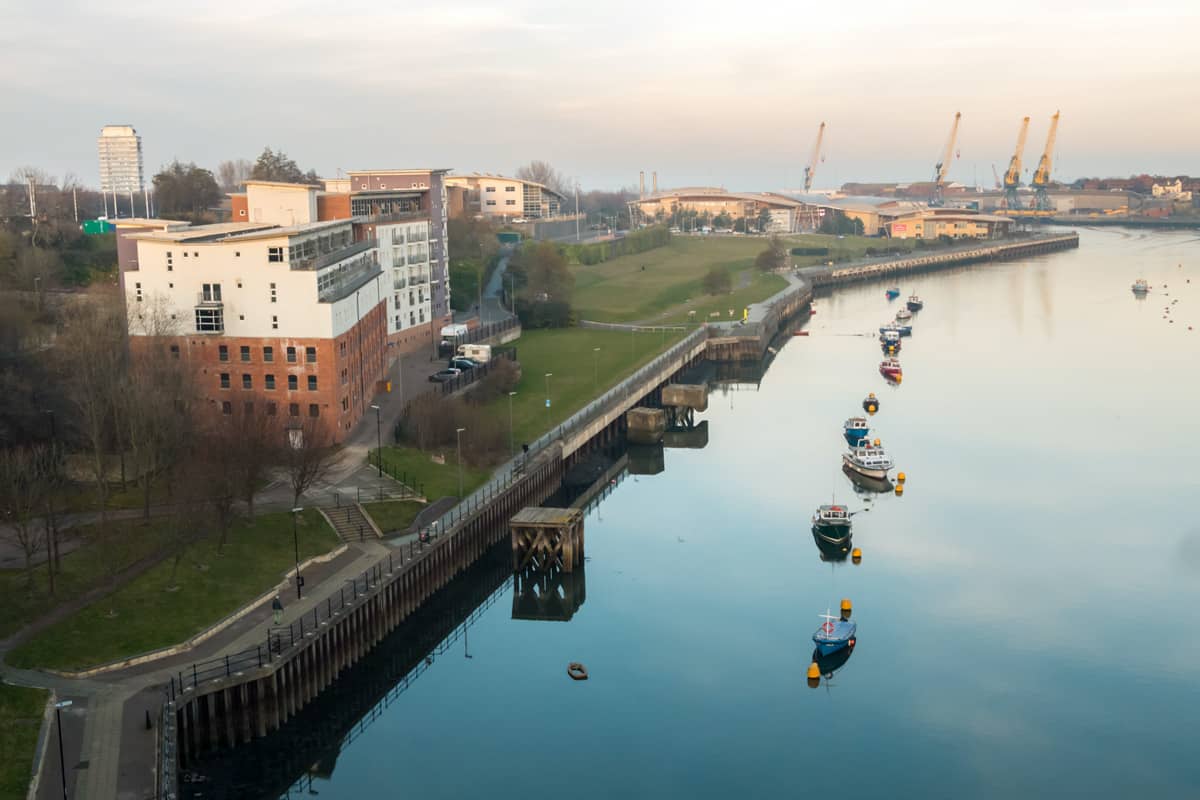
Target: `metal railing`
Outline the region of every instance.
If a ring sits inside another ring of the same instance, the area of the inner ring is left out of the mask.
[[[378,238],[368,238],[350,244],[346,246],[331,252],[289,261],[289,268],[293,270],[318,270],[372,249],[378,246]]]

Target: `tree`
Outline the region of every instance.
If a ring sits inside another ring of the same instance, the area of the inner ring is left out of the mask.
[[[251,177],[254,165],[246,159],[236,159],[232,160],[224,160],[218,164],[216,175],[221,188],[227,192],[234,192],[241,188],[245,181]]]
[[[728,229],[732,227],[733,223],[732,217],[727,211],[722,211],[714,217],[712,223],[714,228],[723,229]]]
[[[451,297],[451,306],[454,310],[465,311],[471,308],[477,301],[482,270],[482,266],[478,261],[466,259],[450,261],[449,272],[450,284],[452,288]]]
[[[570,181],[556,170],[547,162],[539,160],[534,160],[516,170],[516,177],[522,180],[530,181],[541,184],[564,196],[572,192],[572,185]]]
[[[331,467],[334,451],[329,433],[319,418],[308,417],[303,423],[297,423],[287,430],[287,444],[283,446],[280,461],[287,474],[294,495],[293,506],[298,508],[301,496],[326,475]]]
[[[276,151],[267,146],[254,164],[250,172],[250,177],[255,180],[272,181],[294,183],[306,183],[316,185],[320,184],[319,178],[314,170],[310,170],[306,173],[301,170],[295,161],[286,155],[282,150]]]
[[[45,539],[38,527],[36,516],[42,507],[50,473],[50,450],[43,446],[9,448],[0,452],[0,517],[6,525],[0,531],[21,547],[24,557],[27,587],[33,589],[33,559],[45,544]]]
[[[767,247],[756,256],[755,263],[756,267],[765,272],[783,268],[787,262],[787,252],[780,239],[772,235]]]
[[[760,232],[766,232],[771,223],[772,217],[770,208],[763,207],[759,212],[757,219],[757,227]]]
[[[719,266],[715,266],[708,271],[704,277],[702,283],[706,292],[711,295],[724,294],[729,292],[732,288],[732,276],[727,268]]]
[[[211,172],[192,163],[184,164],[176,160],[153,177],[154,192],[160,215],[167,218],[185,218],[196,219],[206,210],[219,204],[222,196],[216,180]]]
[[[271,467],[279,463],[281,446],[279,434],[278,418],[270,414],[257,403],[252,407],[244,407],[240,412],[236,412],[224,427],[235,458],[232,471],[237,493],[247,504],[249,517],[252,521],[255,515],[254,496],[265,479]]]
[[[523,324],[533,328],[544,327],[564,327],[571,324],[574,278],[567,266],[567,262],[560,246],[548,241],[526,243],[510,260],[509,266],[517,291],[517,312]]]

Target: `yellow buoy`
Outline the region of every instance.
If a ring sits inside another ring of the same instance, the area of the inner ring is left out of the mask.
[[[898,384],[902,383],[902,375],[900,374],[896,374],[895,377],[895,382]]]
[[[843,614],[848,616],[852,611],[852,604],[850,599],[844,598],[841,602],[841,610]]]
[[[862,553],[860,548],[854,548],[851,555],[853,560],[856,562],[860,561],[862,557]]]
[[[895,487],[895,494],[898,496],[902,495],[904,491],[904,487],[903,484],[897,484]]]
[[[870,392],[868,396],[869,398],[873,399],[876,397],[875,393],[871,392]]]
[[[875,447],[879,447],[881,442],[877,437],[874,441],[874,445]]]
[[[868,413],[872,414],[876,412],[877,408],[874,404],[870,404],[867,408]]]
[[[819,679],[821,674],[819,666],[816,662],[812,662],[807,672],[807,678],[810,680]]]
[[[906,480],[906,474],[903,472],[899,472],[897,475],[897,481],[900,483],[904,483]]]

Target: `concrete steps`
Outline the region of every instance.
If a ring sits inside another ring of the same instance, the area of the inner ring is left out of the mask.
[[[344,504],[336,507],[320,509],[343,543],[352,543],[362,541],[368,538],[379,539],[383,537],[372,521],[358,504]]]

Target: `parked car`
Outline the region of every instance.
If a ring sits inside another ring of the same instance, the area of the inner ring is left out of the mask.
[[[463,356],[457,356],[449,360],[449,367],[458,369],[464,371],[470,370],[480,366],[480,363],[470,358]]]
[[[445,382],[453,379],[461,375],[462,370],[457,368],[447,368],[430,375],[429,380],[432,382]]]

